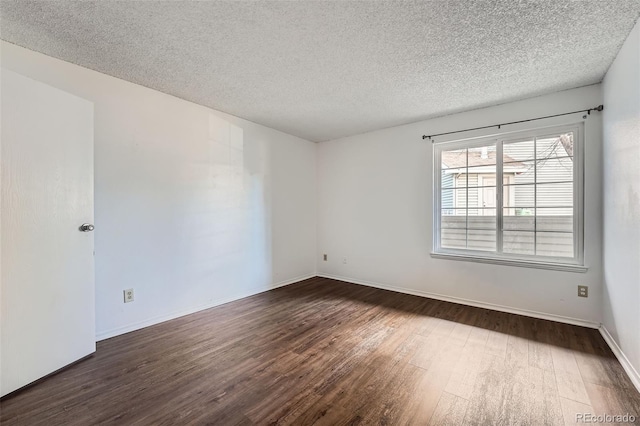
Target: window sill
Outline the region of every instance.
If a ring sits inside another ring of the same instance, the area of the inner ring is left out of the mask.
[[[498,258],[492,257],[486,257],[463,254],[444,253],[432,252],[431,255],[432,258],[440,259],[466,261],[499,265],[531,268],[551,270],[571,272],[584,273],[588,271],[588,267],[579,265],[564,264],[560,263],[541,262],[517,259]]]

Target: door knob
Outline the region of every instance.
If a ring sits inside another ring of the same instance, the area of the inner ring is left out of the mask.
[[[90,232],[94,230],[94,225],[86,223],[85,223],[80,226],[79,230],[83,232]]]

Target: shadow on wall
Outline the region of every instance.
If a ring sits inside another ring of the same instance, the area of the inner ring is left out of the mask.
[[[260,165],[257,171],[252,171],[245,161],[245,147],[243,129],[213,114],[209,114],[207,148],[199,158],[194,158],[190,168],[189,182],[185,182],[192,192],[189,202],[189,213],[185,220],[193,226],[185,227],[180,252],[184,257],[187,275],[184,289],[201,288],[204,284],[215,288],[215,299],[232,298],[251,289],[262,288],[270,284],[272,262],[269,241],[269,220],[265,195],[265,174],[261,169],[266,159],[259,158]]]

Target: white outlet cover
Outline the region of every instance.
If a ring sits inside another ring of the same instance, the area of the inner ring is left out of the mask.
[[[134,290],[132,289],[125,289],[127,290],[123,290],[124,299],[124,303],[134,302]]]

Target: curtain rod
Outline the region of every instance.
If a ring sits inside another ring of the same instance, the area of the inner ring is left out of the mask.
[[[458,133],[469,131],[485,129],[496,127],[500,130],[501,126],[521,123],[544,119],[568,115],[584,112],[590,115],[592,111],[601,111],[604,109],[603,105],[599,105],[599,106],[592,108],[564,113],[546,116],[523,120],[491,125],[455,131],[446,132],[437,134],[429,135],[423,135],[421,139],[431,139],[434,137]]]

